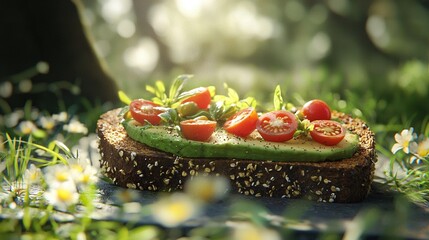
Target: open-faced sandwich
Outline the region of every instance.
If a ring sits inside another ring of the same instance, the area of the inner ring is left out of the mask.
[[[240,99],[235,91],[227,87],[227,95],[216,95],[213,87],[201,87],[182,92],[184,82],[190,76],[182,75],[175,79],[167,94],[164,85],[158,81],[155,86],[147,86],[147,90],[156,96],[150,100],[138,99],[130,100],[122,94],[123,101],[127,103],[126,107],[109,111],[101,116],[97,124],[97,130],[100,140],[101,165],[106,176],[112,179],[113,183],[124,187],[155,191],[173,191],[182,189],[187,180],[196,176],[209,175],[223,176],[229,179],[232,190],[246,195],[275,197],[302,198],[325,202],[355,202],[363,200],[369,192],[373,176],[376,157],[374,135],[363,121],[333,110],[322,100],[312,100],[299,108],[283,102],[279,86],[274,93],[274,107],[270,110],[257,110],[262,109],[253,98]]]

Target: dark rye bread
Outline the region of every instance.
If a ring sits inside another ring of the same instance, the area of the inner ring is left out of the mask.
[[[128,137],[123,127],[120,123],[121,119],[118,115],[120,108],[103,114],[97,122],[97,131],[99,138],[99,150],[101,154],[100,164],[105,175],[113,180],[114,184],[124,187],[152,191],[172,191],[181,190],[186,180],[198,175],[221,175],[230,179],[232,192],[236,192],[257,197],[263,196],[274,197],[303,198],[323,202],[355,202],[362,201],[369,193],[373,176],[376,157],[374,135],[363,121],[338,112],[333,112],[333,118],[338,118],[342,120],[346,128],[360,136],[360,147],[353,157],[337,161],[316,163],[304,162],[279,162],[233,159],[185,158],[151,148]]]

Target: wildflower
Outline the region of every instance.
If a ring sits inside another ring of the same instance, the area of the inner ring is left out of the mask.
[[[393,145],[391,150],[394,154],[398,151],[402,149],[406,154],[410,153],[410,147],[409,149],[410,143],[410,142],[414,140],[416,137],[415,133],[414,135],[413,132],[413,128],[409,128],[411,129],[406,129],[402,130],[401,134],[396,133],[395,136],[396,143]]]
[[[18,132],[19,132],[24,135],[28,135],[36,131],[37,129],[36,125],[31,121],[22,121],[18,126]]]
[[[186,182],[185,189],[186,193],[196,198],[206,202],[216,201],[220,200],[225,197],[228,191],[229,187],[229,183],[226,179],[222,177],[210,176],[206,176],[202,177],[196,177]]]
[[[39,124],[42,128],[47,130],[50,131],[55,127],[56,121],[51,117],[47,117],[43,116],[39,118],[38,122]]]
[[[77,204],[79,199],[79,195],[77,192],[76,186],[75,186],[74,182],[70,181],[66,181],[59,184],[54,185],[50,185],[49,189],[44,195],[45,199],[52,205],[61,210],[66,210],[71,206]]]
[[[429,156],[429,137],[418,143],[416,154],[417,152],[417,155],[423,158]]]
[[[18,122],[24,117],[24,111],[22,110],[15,110],[15,111],[9,114],[4,117],[4,123],[6,127],[11,128],[17,126]]]
[[[429,138],[427,138],[418,143],[414,142],[413,141],[410,145],[410,150],[413,154],[414,155],[410,157],[410,163],[418,162],[416,163],[419,164],[422,159],[429,156]]]
[[[37,184],[41,181],[43,174],[40,168],[37,167],[33,164],[31,164],[29,168],[25,170],[24,177],[23,177],[25,182],[29,185],[33,184]]]
[[[91,165],[96,168],[99,168],[99,161],[96,160],[99,155],[98,146],[98,136],[94,133],[90,133],[89,135],[85,136],[79,138],[78,143],[71,148],[71,152],[75,152],[78,153],[78,157],[82,159],[90,159]]]
[[[177,226],[186,221],[198,215],[200,211],[200,207],[198,203],[196,203],[192,197],[183,193],[174,193],[164,197],[159,200],[152,205],[152,210],[154,219],[164,226],[169,227],[173,227]]]
[[[69,132],[72,133],[76,133],[87,134],[88,132],[88,130],[84,124],[83,124],[78,120],[74,118],[67,124],[63,126],[64,130]]]
[[[55,166],[50,166],[45,168],[46,172],[45,173],[46,182],[51,186],[52,185],[62,184],[61,183],[73,181],[73,179],[69,167],[64,165],[53,165]]]
[[[97,178],[97,170],[92,166],[90,164],[89,160],[73,159],[69,161],[69,166],[72,177],[75,182],[79,187],[83,187],[87,186],[92,183],[96,182]]]
[[[61,112],[58,114],[54,114],[52,115],[52,119],[57,122],[66,122],[68,118],[68,116],[67,112]]]
[[[235,226],[234,227],[232,233],[232,239],[235,240],[246,240],[250,239],[255,240],[262,240],[267,239],[274,240],[278,240],[282,239],[279,233],[271,229],[259,226],[249,223],[242,223]]]

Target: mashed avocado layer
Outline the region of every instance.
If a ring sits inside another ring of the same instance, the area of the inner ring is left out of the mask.
[[[247,138],[241,138],[230,134],[222,130],[217,130],[208,142],[203,142],[188,140],[182,137],[177,130],[163,126],[157,126],[143,127],[132,120],[122,122],[124,127],[130,137],[135,140],[154,148],[183,157],[202,158],[229,158],[259,160],[288,161],[317,162],[331,160],[337,160],[352,157],[359,147],[359,139],[357,135],[348,132],[343,140],[338,144],[334,146],[326,146],[313,141],[309,138],[302,137],[297,139],[293,139],[283,143],[268,142],[259,137],[257,132],[253,133]]]

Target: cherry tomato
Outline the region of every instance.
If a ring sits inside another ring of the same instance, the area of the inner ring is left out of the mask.
[[[331,111],[328,105],[323,101],[318,99],[314,99],[305,103],[302,109],[302,112],[305,117],[306,118],[310,121],[319,120],[330,120],[331,118]]]
[[[208,88],[203,87],[199,87],[197,88],[196,88],[184,93],[184,94],[188,95],[189,94],[190,96],[183,100],[182,103],[191,102],[195,102],[200,109],[207,109],[209,106],[211,102],[211,96],[209,91]]]
[[[201,119],[188,119],[190,120],[185,120],[180,122],[180,126],[182,134],[186,139],[198,141],[208,141],[215,130],[216,128],[216,121]]]
[[[339,143],[345,136],[345,130],[343,126],[338,122],[329,120],[317,120],[312,122],[314,126],[313,130],[310,133],[311,136],[313,140],[322,144],[329,146],[335,145]]]
[[[161,119],[159,116],[160,113],[164,112],[160,107],[159,105],[150,101],[142,99],[134,99],[130,104],[130,108],[131,116],[137,121],[142,124],[145,124],[146,122],[147,121],[153,125],[159,125]]]
[[[298,127],[298,123],[295,115],[288,111],[284,110],[277,110],[279,111],[274,111],[266,113],[260,116],[257,122],[256,128],[260,134],[266,141],[279,142],[283,142],[292,139],[294,134]]]
[[[235,135],[242,137],[246,137],[255,130],[258,117],[256,112],[254,108],[251,107],[240,110],[229,118],[227,120],[224,124],[224,129],[228,132]]]

